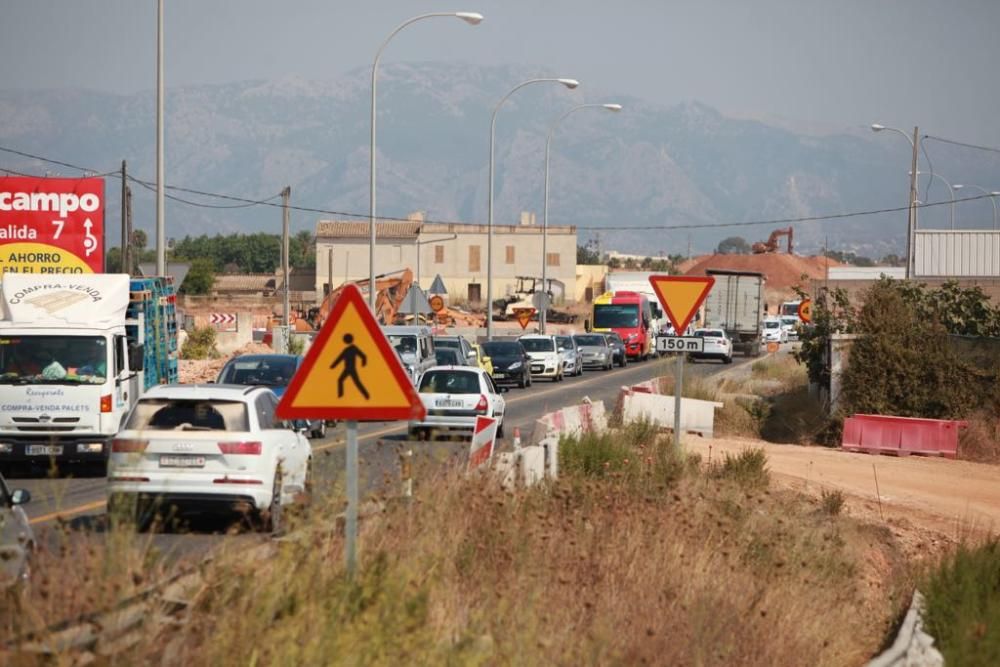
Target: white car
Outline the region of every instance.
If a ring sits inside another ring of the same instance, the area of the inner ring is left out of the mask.
[[[799,318],[795,316],[783,316],[780,318],[782,329],[786,331],[788,340],[798,340],[798,327],[801,322]]]
[[[788,331],[782,326],[782,322],[776,318],[770,318],[763,321],[763,339],[765,343],[788,343]]]
[[[125,425],[112,442],[108,471],[108,512],[134,512],[139,526],[147,525],[157,513],[169,517],[170,513],[236,512],[255,516],[263,527],[279,531],[284,507],[295,502],[298,495],[307,491],[312,450],[305,434],[276,419],[277,398],[269,388],[258,386],[218,385],[165,385],[151,388],[132,408]]]
[[[556,382],[563,381],[564,375],[563,360],[559,352],[556,337],[552,335],[528,334],[518,338],[531,360],[531,373],[533,377],[549,378]]]
[[[572,335],[560,335],[556,337],[557,344],[563,359],[563,366],[564,374],[571,376],[578,376],[583,374],[584,368],[583,357]]]
[[[427,414],[423,421],[411,421],[408,428],[411,437],[430,437],[437,433],[445,434],[454,431],[467,432],[471,436],[478,416],[488,416],[498,419],[497,437],[503,437],[505,401],[489,374],[481,368],[465,366],[438,366],[426,371],[419,380],[417,386],[420,397]]]
[[[699,353],[693,353],[689,354],[689,358],[693,360],[698,359],[718,359],[727,364],[732,363],[733,346],[732,341],[723,329],[699,329],[694,332],[694,336],[704,338],[704,350]]]

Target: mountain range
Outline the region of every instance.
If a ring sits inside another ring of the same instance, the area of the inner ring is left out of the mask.
[[[521,211],[534,211],[542,222],[544,144],[551,121],[576,104],[618,102],[626,108],[619,114],[589,108],[564,119],[553,136],[549,224],[580,226],[579,242],[597,237],[603,249],[652,254],[706,252],[727,235],[759,240],[786,223],[722,226],[728,223],[807,217],[906,206],[910,149],[903,137],[854,128],[824,135],[793,130],[790,125],[730,117],[697,101],[666,107],[601,91],[545,84],[526,87],[510,98],[497,116],[495,223],[516,224]],[[287,79],[169,88],[166,95],[166,183],[257,200],[271,197],[290,184],[293,205],[342,213],[368,214],[369,69],[358,69],[330,83]],[[478,222],[486,221],[490,115],[498,99],[520,81],[552,74],[540,68],[419,63],[383,65],[379,71],[378,166],[378,212],[399,217],[420,209],[431,220]],[[151,181],[154,174],[155,102],[151,92],[124,95],[82,90],[0,91],[0,146],[111,173],[126,159],[131,174]],[[827,246],[875,257],[902,250],[907,213],[902,211],[819,222],[794,223],[797,249],[806,253]],[[280,230],[281,209],[263,206],[233,208],[237,203],[172,190],[166,216],[168,236]],[[933,167],[976,183],[1000,183],[1000,161],[990,154],[945,151],[938,144]],[[77,176],[78,171],[0,151],[0,169]],[[989,227],[990,202],[968,202],[958,206],[960,226]],[[155,213],[152,192],[134,186],[135,223],[150,231]],[[296,210],[292,216],[294,229],[313,229],[316,221],[343,215]],[[117,230],[119,180],[108,177],[108,225]],[[922,212],[924,225],[947,226],[947,205]],[[947,191],[938,184],[926,197],[931,201],[947,200]]]

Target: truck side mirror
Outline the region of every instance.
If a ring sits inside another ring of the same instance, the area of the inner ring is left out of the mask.
[[[128,349],[128,358],[130,370],[135,371],[144,371],[144,345],[137,343],[130,343]]]
[[[589,318],[584,320],[584,327],[586,332],[591,332],[592,328],[591,327],[591,323],[589,319]]]

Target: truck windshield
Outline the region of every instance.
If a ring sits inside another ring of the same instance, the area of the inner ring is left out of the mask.
[[[635,304],[605,304],[605,305],[594,305],[594,328],[600,329],[621,328],[637,328],[639,319],[639,307]]]
[[[0,384],[102,384],[106,381],[108,369],[108,352],[106,339],[99,336],[0,336]]]

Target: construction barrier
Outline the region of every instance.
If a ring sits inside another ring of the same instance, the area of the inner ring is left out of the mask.
[[[911,605],[897,634],[896,640],[887,650],[867,663],[867,667],[944,667],[944,658],[934,645],[935,639],[927,633],[924,626],[925,600],[919,591],[915,590],[912,597]]]
[[[674,428],[675,405],[673,396],[636,392],[630,389],[623,388],[620,398],[621,415],[624,424],[645,419],[663,428]],[[686,398],[681,398],[680,429],[682,433],[693,433],[710,438],[714,436],[714,418],[715,410],[724,407],[724,403]]]
[[[561,409],[555,412],[546,414],[536,421],[535,428],[532,435],[532,444],[539,444],[547,438],[555,436],[556,440],[561,436],[577,437],[586,433],[597,432],[603,432],[607,427],[607,417],[603,402],[592,403],[587,398],[582,404]]]
[[[905,456],[909,455],[942,456],[948,458],[956,458],[957,452],[959,429],[967,426],[967,422],[961,421],[926,419],[891,416],[858,414],[845,419],[842,438],[842,449],[848,451]]]
[[[520,448],[512,452],[502,452],[495,455],[493,459],[493,471],[499,477],[502,488],[510,490],[520,486],[529,487],[543,480],[546,476],[546,449],[541,446],[534,445]]]

